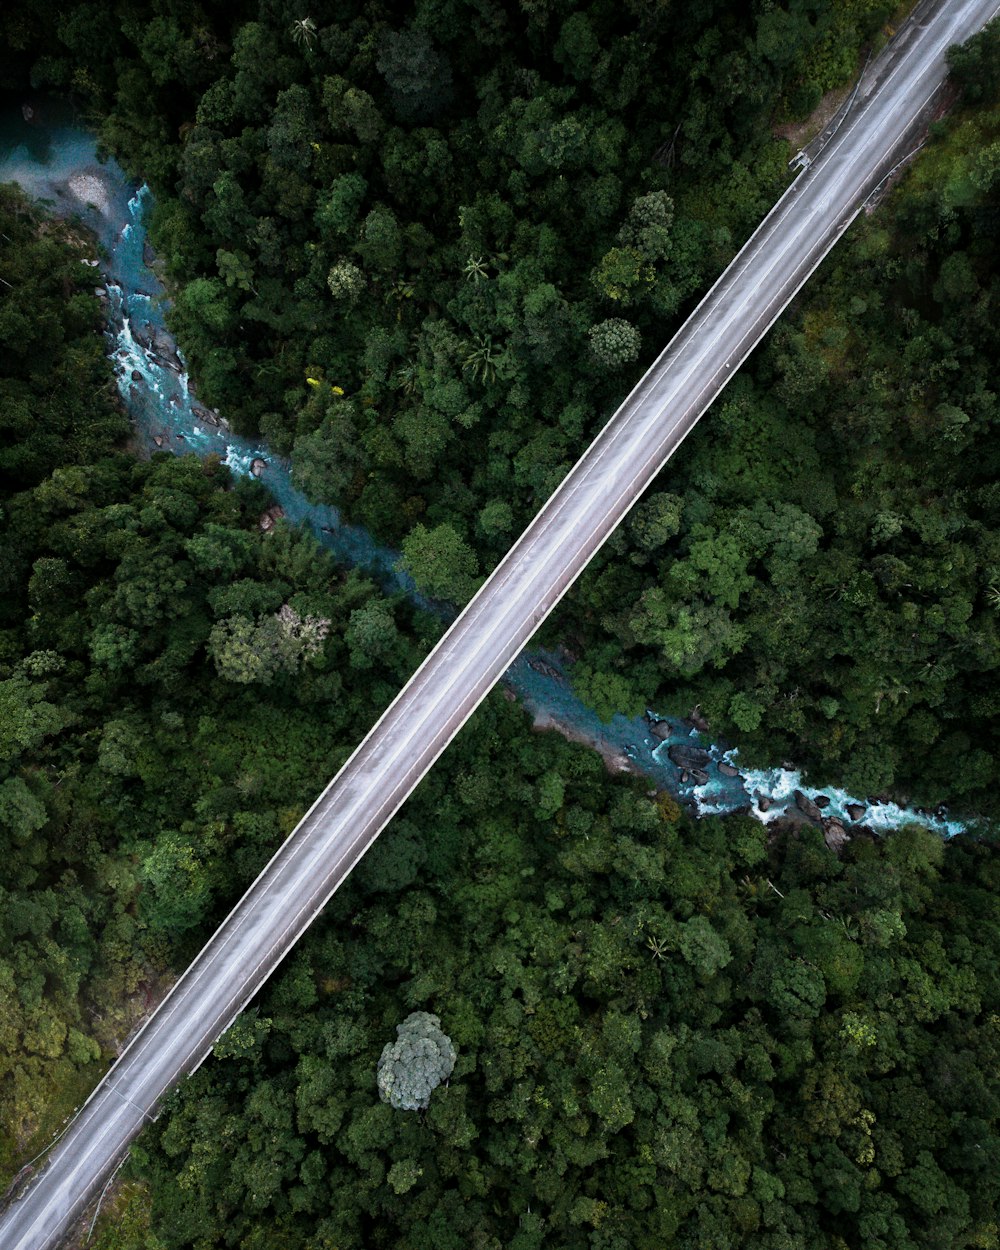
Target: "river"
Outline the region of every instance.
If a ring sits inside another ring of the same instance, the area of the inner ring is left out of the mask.
[[[19,105],[0,112],[0,182],[14,181],[60,216],[76,217],[95,234],[100,246],[94,281],[106,312],[108,348],[120,393],[133,421],[137,453],[148,455],[159,449],[177,454],[219,455],[234,473],[258,475],[290,523],[307,526],[340,563],[368,570],[388,591],[403,591],[419,600],[411,579],[399,568],[397,554],[377,544],[364,529],[344,523],[336,507],[311,504],[294,486],[289,461],[272,454],[266,444],[231,434],[223,415],[209,410],[193,394],[183,356],[165,327],[167,301],[146,236],[145,220],[152,200],[149,188],[132,185],[114,160],[99,161],[94,135],[76,122],[66,104],[42,102],[27,120]],[[759,770],[739,769],[739,748],[705,738],[685,719],[661,716],[651,710],[644,719],[616,716],[607,724],[577,698],[566,676],[565,662],[558,654],[524,653],[509,669],[504,680],[541,727],[549,726],[600,751],[611,767],[639,772],[703,817],[746,809],[765,824],[793,811],[796,790],[823,808],[824,819],[837,818],[851,829],[851,806],[865,810],[859,822],[881,832],[917,821],[948,837],[963,831],[965,825],[941,812],[930,814],[883,802],[856,799],[837,787],[811,787],[798,770],[782,767]],[[701,771],[681,771],[669,757],[680,748],[699,748],[708,755],[695,757]]]

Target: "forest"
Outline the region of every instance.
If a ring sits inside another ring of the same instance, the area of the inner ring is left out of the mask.
[[[99,1250],[349,1250],[360,1247],[599,1250],[997,1247],[1000,1191],[1000,869],[990,833],[944,841],[917,825],[882,839],[859,833],[838,858],[809,824],[765,828],[744,815],[698,820],[636,778],[609,778],[595,752],[532,728],[520,708],[495,691],[273,979],[138,1141],[89,1243]],[[0,16],[0,88],[69,93],[115,157],[156,195],[153,239],[172,293],[171,323],[203,399],[292,458],[298,484],[396,546],[425,592],[461,604],[787,183],[788,130],[851,78],[900,13],[876,0],[776,4],[422,0],[405,10],[363,2],[126,3],[11,3]],[[134,454],[106,358],[86,239],[5,186],[0,211],[0,1188],[48,1141],[430,648],[441,622],[332,559],[286,522],[262,531],[267,491],[213,459]],[[1000,181],[1000,34],[995,27],[952,54],[952,106],[899,186],[851,231],[542,632],[574,656],[574,682],[599,710],[700,707],[750,760],[796,759],[820,779],[995,818],[1000,522],[992,361],[997,354],[996,187]],[[379,1060],[405,1020],[432,1012],[455,1053],[448,1077],[415,1112],[380,1099]]]

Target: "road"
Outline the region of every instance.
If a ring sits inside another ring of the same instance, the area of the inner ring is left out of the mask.
[[[195,1068],[297,940],[573,582],[854,218],[872,191],[913,144],[916,122],[945,79],[944,50],[980,29],[1000,6],[1000,0],[953,0],[920,8],[925,17],[905,26],[862,83],[852,110],[808,172],[800,175],[615,414],[498,567],[309,811],[91,1096],[32,1184],[0,1219],[1,1250],[45,1250],[55,1247],[119,1162],[166,1090]]]

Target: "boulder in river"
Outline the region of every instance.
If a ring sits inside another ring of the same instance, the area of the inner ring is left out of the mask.
[[[703,769],[711,762],[711,755],[709,751],[696,746],[681,743],[672,745],[668,749],[668,754],[673,763],[681,768],[690,770],[695,769]]]
[[[772,805],[772,800],[766,795],[758,791],[755,797],[757,808],[762,813],[767,813]]]
[[[153,436],[152,440],[158,448],[162,447],[164,443],[164,436],[157,434]]]
[[[255,457],[251,463],[250,470],[251,474],[256,477],[260,477],[267,465],[267,461],[260,457]]]
[[[857,803],[850,803],[846,805],[847,813],[851,821],[857,823],[865,816],[867,809],[865,805]]]
[[[140,371],[136,369],[131,371],[131,380],[134,382],[141,382],[144,380],[143,375]]]
[[[151,333],[152,349],[159,360],[167,367],[179,374],[184,372],[184,366],[180,359],[174,342],[168,331],[162,327],[154,325],[150,327]]]
[[[161,365],[179,374],[184,372],[184,367],[177,353],[176,347],[169,333],[165,328],[146,321],[134,320],[132,324],[132,333],[135,340],[148,351],[152,353]]]
[[[274,504],[262,513],[258,523],[261,530],[267,532],[273,528],[277,520],[285,515],[283,508],[280,505]]]
[[[670,722],[663,720],[652,722],[650,728],[652,735],[661,741],[666,740],[672,734]]]
[[[824,839],[827,845],[834,853],[839,855],[843,848],[851,839],[840,820],[830,819],[823,822]]]
[[[707,783],[709,779],[709,774],[704,770],[700,768],[692,768],[690,771],[691,780],[697,785],[703,785]]]
[[[217,415],[196,399],[192,399],[190,405],[193,416],[198,420],[213,426],[218,426],[219,423]]]
[[[153,343],[150,331],[152,328],[148,322],[140,322],[136,320],[131,324],[132,335],[136,342],[141,346],[148,349],[152,349]]]
[[[724,776],[734,778],[739,776],[739,769],[725,761],[718,763],[718,771]]]
[[[710,731],[709,723],[701,712],[700,705],[695,705],[689,714],[688,719],[699,732],[706,733]]]
[[[820,794],[815,797],[814,801],[817,807],[821,809],[828,807],[831,801],[828,795]]]
[[[821,821],[821,812],[819,807],[800,790],[795,790],[794,795],[795,803],[799,810],[811,820],[818,822]]]

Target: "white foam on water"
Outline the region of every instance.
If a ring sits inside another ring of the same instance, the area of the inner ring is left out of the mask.
[[[765,824],[781,816],[783,806],[793,800],[796,789],[813,801],[822,795],[829,799],[828,805],[822,809],[824,817],[838,817],[847,824],[853,823],[848,806],[860,806],[866,810],[858,822],[883,833],[911,824],[920,824],[946,837],[954,836],[965,831],[964,822],[904,807],[894,802],[872,803],[858,799],[839,787],[812,787],[805,783],[800,771],[780,768],[756,770],[741,770],[741,777],[749,794],[753,799],[753,814]],[[770,800],[772,805],[767,812],[760,812],[756,797],[758,792]],[[737,768],[738,748],[727,751],[723,758]]]
[[[698,817],[715,816],[722,816],[731,813],[733,809],[729,803],[714,803],[706,796],[700,792],[706,787],[698,787],[694,792],[694,796]],[[757,818],[765,818],[763,813]]]
[[[233,470],[248,476],[252,476],[250,467],[257,454],[242,451],[234,444],[228,444],[223,462]]]

